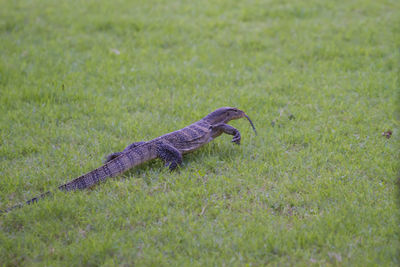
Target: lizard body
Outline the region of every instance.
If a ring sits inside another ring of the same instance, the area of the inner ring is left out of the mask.
[[[177,168],[182,162],[182,155],[195,150],[208,143],[223,133],[233,135],[232,143],[240,144],[241,136],[239,131],[233,127],[227,124],[231,120],[246,117],[255,131],[254,126],[249,117],[242,111],[236,108],[224,107],[216,110],[200,120],[184,128],[161,136],[146,142],[137,142],[130,145],[121,152],[112,153],[107,158],[105,164],[94,170],[58,187],[59,190],[64,191],[81,190],[92,186],[110,177],[116,176],[128,170],[145,162],[158,158],[162,159],[171,171]],[[34,203],[51,193],[47,192],[25,202],[27,204]],[[23,206],[23,204],[19,204],[6,210],[7,212],[15,208]]]

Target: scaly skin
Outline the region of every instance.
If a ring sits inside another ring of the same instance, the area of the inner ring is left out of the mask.
[[[223,133],[225,133],[233,136],[232,142],[239,145],[241,140],[241,136],[239,131],[226,123],[232,120],[245,117],[249,120],[255,132],[255,129],[249,117],[242,111],[235,108],[228,107],[224,107],[216,110],[200,120],[180,130],[163,135],[147,142],[139,142],[129,145],[124,151],[111,154],[107,157],[106,163],[100,167],[69,182],[58,187],[61,191],[69,191],[88,188],[110,177],[116,176],[136,166],[148,161],[158,158],[162,159],[171,170],[176,169],[182,162],[182,155],[198,149]],[[27,205],[38,201],[40,199],[52,193],[47,192],[25,202]],[[6,210],[6,212],[24,205],[20,204]]]

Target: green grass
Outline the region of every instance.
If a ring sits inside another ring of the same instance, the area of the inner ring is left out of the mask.
[[[230,144],[230,136],[222,136],[202,149],[184,157],[184,163],[178,172],[169,173],[160,161],[154,161],[86,191],[65,194],[60,192],[35,205],[16,210],[0,217],[0,265],[59,266],[75,265],[232,266],[276,265],[395,266],[399,264],[399,214],[396,183],[399,173],[399,118],[396,114],[399,89],[400,1],[311,1],[50,1],[0,1],[0,210],[58,186],[100,165],[106,154],[120,150],[132,142],[151,139],[186,126],[221,106],[234,106],[246,111],[256,124],[259,135],[255,136],[245,119],[231,123],[242,132],[242,146]],[[387,140],[380,133],[389,129],[393,130],[393,137]]]

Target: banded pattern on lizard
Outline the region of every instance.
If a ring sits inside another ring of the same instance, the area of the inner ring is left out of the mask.
[[[182,155],[195,150],[208,143],[223,133],[225,133],[233,136],[232,142],[239,145],[241,140],[241,136],[239,131],[233,127],[227,124],[229,121],[246,117],[256,134],[255,128],[249,117],[242,111],[236,108],[230,107],[221,107],[200,120],[182,129],[161,136],[146,142],[137,142],[130,145],[121,152],[111,153],[107,158],[105,164],[98,168],[71,181],[58,187],[59,190],[66,191],[78,190],[88,188],[110,177],[116,176],[136,166],[148,161],[158,158],[162,159],[171,171],[177,168],[182,162]],[[51,193],[47,192],[25,202],[27,204],[34,203]],[[23,203],[7,209],[6,212],[24,205]]]

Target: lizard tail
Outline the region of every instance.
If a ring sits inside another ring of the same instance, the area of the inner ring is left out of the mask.
[[[110,160],[100,167],[73,180],[69,182],[58,187],[62,191],[67,191],[80,190],[88,188],[104,180],[109,177],[113,177],[118,175],[122,173],[131,167],[134,161],[133,159],[131,160],[128,155],[122,153],[115,157],[110,159]]]
[[[100,167],[73,180],[69,182],[58,187],[59,190],[63,191],[67,191],[80,190],[88,188],[100,182],[105,180],[109,177],[113,177],[124,172],[129,169],[142,163],[143,161],[148,160],[155,158],[155,155],[153,158],[149,152],[149,147],[145,145],[140,145],[110,160]],[[35,203],[40,199],[51,194],[49,190],[48,192],[42,194],[25,202],[11,207],[5,210],[0,210],[0,214],[5,213],[18,208]]]
[[[96,184],[105,180],[109,177],[114,177],[128,170],[129,169],[138,165],[145,161],[156,158],[157,157],[149,152],[149,148],[151,151],[151,145],[146,143],[135,147],[123,153],[118,153],[110,159],[105,164],[98,168],[71,181],[58,187],[61,191],[65,191],[80,190],[88,188]]]
[[[50,195],[52,194],[50,193],[52,192],[48,191],[44,193],[27,201],[23,203],[20,203],[4,210],[0,210],[0,214],[8,213],[10,211],[19,208],[23,207],[25,205],[29,205],[37,202],[38,200]]]
[[[69,182],[58,187],[59,190],[64,191],[69,191],[88,188],[99,182],[104,180],[108,177],[114,176],[124,170],[122,167],[124,163],[121,163],[121,159],[114,159],[98,168]],[[39,200],[51,194],[51,192],[49,191],[22,203],[20,203],[4,210],[0,210],[0,214],[8,213],[8,212],[21,207],[35,203]]]

